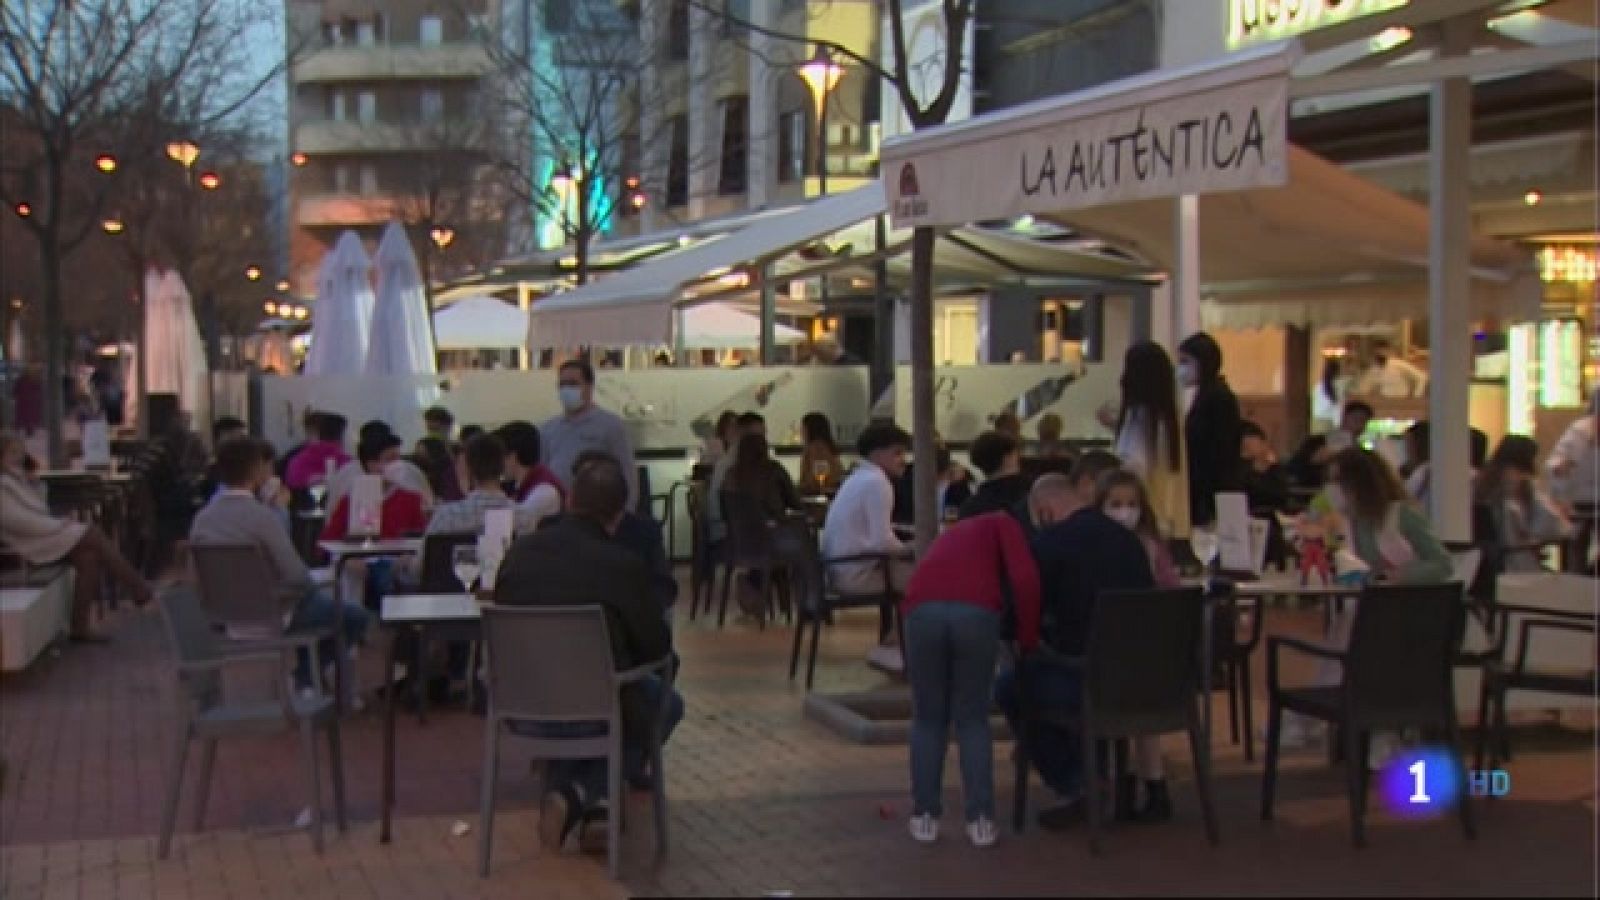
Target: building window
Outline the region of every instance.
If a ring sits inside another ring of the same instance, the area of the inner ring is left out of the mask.
[[[419,42],[423,45],[431,46],[441,44],[443,40],[443,20],[437,16],[423,16],[419,22]]]
[[[371,163],[362,163],[359,169],[360,183],[360,193],[364,195],[373,195],[379,192],[376,165]]]
[[[564,34],[570,31],[572,27],[572,0],[546,0],[544,10],[544,22],[546,31],[553,34]]]
[[[671,135],[666,190],[666,203],[668,207],[683,206],[687,204],[689,196],[689,124],[686,116],[677,116],[670,120]]]
[[[370,20],[357,23],[356,45],[366,47],[374,46],[377,42],[377,22]]]
[[[377,99],[374,91],[361,91],[358,95],[358,118],[361,123],[374,123],[377,118]]]
[[[425,122],[439,122],[443,117],[444,104],[442,92],[435,88],[424,88],[420,94],[420,119]]]
[[[340,45],[341,41],[338,24],[334,22],[322,22],[322,34],[323,42],[326,46],[335,47]]]
[[[346,98],[344,92],[335,87],[328,87],[328,117],[334,121],[344,121],[346,117]]]
[[[333,176],[334,192],[341,194],[349,193],[351,189],[351,173],[348,164],[340,163],[334,167]]]
[[[729,195],[741,194],[747,190],[748,98],[744,96],[734,96],[722,100],[722,134],[718,194]]]
[[[808,146],[807,135],[807,115],[802,109],[781,114],[779,118],[778,151],[778,180],[785,183],[800,181],[805,177]]]
[[[688,61],[690,50],[690,17],[688,0],[672,0],[668,15],[667,30],[667,41],[668,59],[675,61]]]

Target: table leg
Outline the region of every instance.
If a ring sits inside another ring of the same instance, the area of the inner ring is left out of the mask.
[[[396,628],[385,651],[384,685],[385,706],[382,771],[380,843],[389,843],[391,839],[391,824],[395,787],[395,716],[396,694],[393,676],[395,657],[395,648],[398,642],[400,629]]]
[[[342,599],[342,571],[347,558],[342,556],[335,561],[333,571],[333,600],[335,611],[335,640],[334,707],[336,715],[342,717],[345,707],[346,669],[348,650],[345,644],[344,611]]]

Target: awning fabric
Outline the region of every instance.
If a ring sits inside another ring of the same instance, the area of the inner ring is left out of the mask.
[[[480,295],[459,300],[433,314],[435,342],[440,350],[486,349],[522,348],[528,325],[528,314],[516,306],[493,297]]]
[[[847,193],[829,196],[780,214],[767,215],[736,231],[659,257],[643,265],[568,292],[539,301],[532,310],[528,330],[528,345],[532,348],[567,347],[594,344],[605,346],[671,344],[672,312],[684,289],[726,270],[782,254],[882,212],[882,188],[874,184]]]
[[[1428,293],[1429,214],[1426,208],[1300,148],[1290,146],[1290,183],[1281,187],[1205,195],[1200,198],[1200,265],[1205,322],[1218,327],[1256,327],[1267,324],[1340,325],[1426,316]],[[1160,267],[1170,269],[1176,261],[1172,201],[1162,199],[1065,212],[1048,218],[1129,249]],[[1478,315],[1492,310],[1510,319],[1537,316],[1537,283],[1531,281],[1532,261],[1522,249],[1500,241],[1478,237],[1472,244],[1474,272],[1472,302]]]
[[[694,349],[754,347],[759,344],[760,318],[721,303],[711,302],[681,310],[682,335],[678,338],[684,348]],[[802,331],[775,322],[774,327],[775,339],[778,344],[792,344],[804,341],[807,337]]]

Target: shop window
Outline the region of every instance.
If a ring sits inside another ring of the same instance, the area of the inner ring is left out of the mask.
[[[718,188],[719,195],[741,195],[747,188],[748,110],[748,97],[734,96],[722,100],[723,121]]]

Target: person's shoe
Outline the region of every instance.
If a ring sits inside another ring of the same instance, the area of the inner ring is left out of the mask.
[[[909,831],[912,837],[919,843],[930,844],[937,840],[939,832],[939,821],[930,814],[926,813],[912,815],[909,821]]]
[[[1174,816],[1167,784],[1164,780],[1145,781],[1146,798],[1145,803],[1139,810],[1135,817],[1137,821],[1149,823],[1169,821]]]
[[[966,831],[969,839],[973,846],[981,848],[989,847],[995,844],[998,838],[999,831],[994,822],[986,816],[982,816],[966,824]]]
[[[892,674],[902,674],[905,668],[902,650],[899,646],[881,644],[872,648],[868,655],[868,663],[873,667]]]
[[[1068,830],[1084,820],[1086,813],[1085,801],[1081,796],[1067,801],[1060,805],[1040,812],[1037,817],[1038,824],[1043,829],[1049,831],[1061,831]]]
[[[560,853],[573,829],[582,819],[582,807],[569,787],[558,790],[546,790],[540,805],[539,832],[542,847],[553,853]]]

